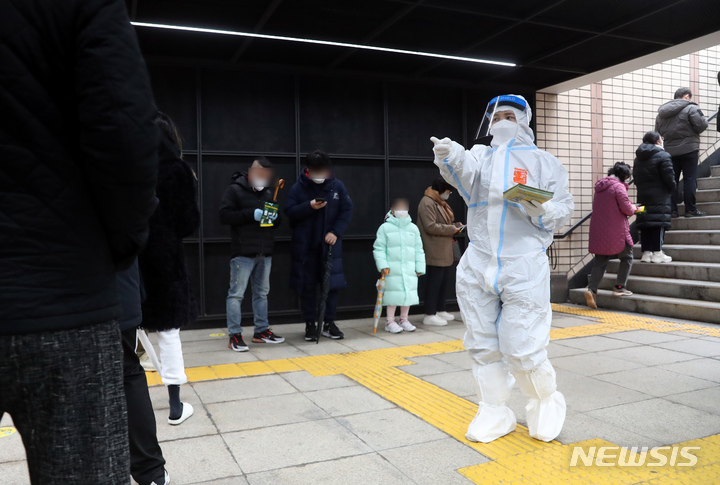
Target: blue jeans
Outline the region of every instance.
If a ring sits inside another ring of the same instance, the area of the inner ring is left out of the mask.
[[[242,319],[241,312],[241,305],[249,282],[252,288],[252,305],[254,316],[255,333],[261,333],[269,328],[267,298],[270,287],[270,276],[272,260],[271,256],[258,256],[253,258],[249,257],[234,257],[230,263],[230,287],[226,301],[228,330],[231,334],[242,333],[241,323]]]

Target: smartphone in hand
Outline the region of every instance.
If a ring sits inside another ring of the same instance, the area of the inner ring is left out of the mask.
[[[325,201],[327,200],[323,197],[316,197],[314,200],[319,203],[327,202]]]

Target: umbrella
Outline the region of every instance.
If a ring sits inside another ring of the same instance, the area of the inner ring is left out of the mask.
[[[376,302],[374,313],[374,329],[373,333],[376,333],[379,320],[381,316],[382,312],[382,307],[383,299],[385,288],[385,278],[389,271],[390,270],[384,269],[381,274],[381,278],[377,281],[376,286],[378,292]]]
[[[333,246],[329,244],[324,266],[324,272],[321,289],[321,294],[318,315],[318,323],[317,328],[316,343],[319,342],[324,322],[324,317],[327,304],[327,300],[330,289],[330,280],[332,265],[332,252]]]
[[[161,365],[158,358],[156,354],[153,346],[146,334],[144,329],[141,328],[137,330],[137,336],[150,359],[157,372],[159,373],[161,369]]]

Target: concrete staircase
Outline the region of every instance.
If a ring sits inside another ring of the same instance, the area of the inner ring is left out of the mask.
[[[673,228],[665,234],[664,252],[674,258],[670,264],[640,263],[641,249],[638,244],[635,248],[635,260],[627,287],[636,294],[630,297],[613,297],[612,292],[619,263],[618,259],[610,262],[597,295],[598,306],[602,308],[714,323],[720,323],[720,166],[713,166],[710,177],[698,179],[697,205],[699,210],[707,212],[707,217],[685,219],[683,205],[679,207],[681,217],[673,220]],[[584,305],[586,288],[570,290],[570,302]]]

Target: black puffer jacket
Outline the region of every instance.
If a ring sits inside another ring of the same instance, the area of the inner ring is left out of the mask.
[[[230,225],[232,237],[231,254],[232,259],[239,256],[252,257],[260,255],[268,256],[272,255],[274,247],[275,230],[281,222],[281,216],[279,212],[273,227],[261,227],[259,222],[255,220],[254,215],[256,209],[264,209],[264,202],[271,202],[274,194],[274,188],[266,188],[261,192],[256,191],[248,184],[247,173],[236,172],[232,176],[233,182],[226,191],[222,199],[220,211],[220,220],[222,224]]]
[[[671,156],[657,145],[643,143],[637,148],[633,171],[634,182],[637,188],[637,198],[639,204],[645,206],[646,212],[637,215],[636,226],[641,229],[655,227],[671,228],[671,195],[676,187],[675,176]]]
[[[156,110],[145,65],[123,0],[63,1],[27,0],[4,0],[0,2],[0,182],[0,334],[18,334],[74,328],[111,320],[119,315],[115,272],[129,266],[146,241],[148,220],[154,208],[154,189],[157,173],[157,129],[152,121]]]
[[[146,298],[142,305],[142,326],[149,330],[166,330],[183,327],[197,319],[198,310],[190,285],[183,247],[183,238],[191,236],[196,232],[199,222],[199,213],[196,200],[196,177],[189,165],[181,159],[179,149],[164,140],[160,144],[160,161],[157,188],[158,207],[150,221],[150,233],[146,247],[139,257],[140,272],[145,291]]]

